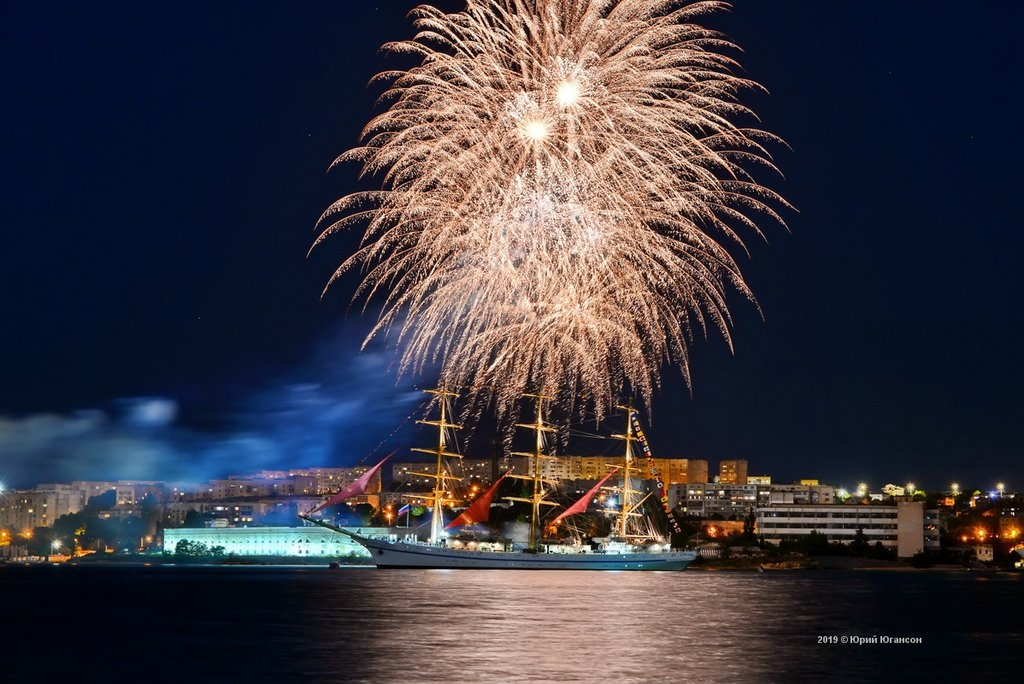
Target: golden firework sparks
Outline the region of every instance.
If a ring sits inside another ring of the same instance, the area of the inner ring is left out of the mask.
[[[742,247],[741,232],[759,233],[756,215],[783,222],[772,207],[786,203],[750,175],[755,166],[775,169],[763,144],[776,138],[734,122],[753,119],[737,95],[760,86],[736,74],[735,47],[719,34],[693,22],[698,16],[727,7],[717,0],[681,5],[677,0],[468,0],[464,11],[448,15],[429,5],[415,9],[415,39],[386,45],[390,51],[417,56],[418,66],[377,76],[390,85],[382,98],[388,107],[365,127],[362,144],[335,162],[358,161],[364,174],[382,177],[381,190],[351,194],[335,202],[322,216],[320,241],[341,229],[364,227],[362,247],[339,267],[331,282],[353,267],[364,270],[357,296],[383,296],[382,314],[370,337],[395,328],[402,348],[402,372],[439,361],[443,385],[499,388],[498,412],[511,409],[524,389],[555,387],[574,405],[592,407],[600,417],[623,391],[637,391],[648,403],[659,384],[662,362],[675,363],[689,381],[687,347],[695,331],[716,327],[731,346],[726,295],[730,287],[754,299],[725,243]]]

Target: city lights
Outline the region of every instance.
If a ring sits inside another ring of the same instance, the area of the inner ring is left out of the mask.
[[[863,497],[867,496],[868,492],[868,487],[867,483],[859,483],[856,492],[858,497]]]
[[[958,483],[955,482],[951,484],[951,492],[953,496],[959,496],[961,493],[960,487]]]

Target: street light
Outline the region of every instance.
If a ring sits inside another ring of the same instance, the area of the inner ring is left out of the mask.
[[[1005,491],[1005,484],[1002,482],[1000,482],[996,484],[996,488],[1001,498]]]
[[[863,482],[858,485],[856,492],[858,496],[862,498],[868,495],[868,487],[867,483],[863,483]]]
[[[906,484],[907,493],[909,496],[913,496],[913,495],[916,490],[914,483],[911,482]]]
[[[951,492],[954,497],[959,496],[961,492],[958,483],[953,482],[951,486]]]

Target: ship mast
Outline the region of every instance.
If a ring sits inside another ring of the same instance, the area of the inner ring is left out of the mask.
[[[536,399],[535,423],[529,424],[516,424],[517,427],[533,430],[535,437],[534,452],[511,452],[516,456],[528,457],[528,475],[509,474],[511,478],[530,481],[532,485],[532,494],[530,498],[518,497],[504,497],[508,500],[531,503],[531,515],[528,548],[534,552],[537,547],[540,518],[540,506],[556,506],[557,504],[544,500],[549,492],[544,489],[544,485],[556,485],[555,481],[541,477],[543,470],[541,464],[543,460],[556,460],[553,456],[544,453],[544,433],[554,432],[555,428],[545,423],[544,415],[544,400],[550,401],[551,397],[538,394],[525,394],[524,397]]]
[[[640,472],[640,468],[636,467],[633,452],[633,442],[640,441],[633,429],[632,417],[635,410],[631,404],[625,406],[619,405],[618,408],[626,411],[626,432],[622,434],[613,434],[612,438],[621,440],[625,442],[625,449],[624,464],[622,468],[623,484],[621,488],[616,487],[611,489],[621,492],[622,504],[615,526],[619,537],[625,539],[644,535],[630,534],[629,518],[641,516],[636,511],[643,503],[646,497],[637,501],[637,495],[643,493],[632,488],[631,478],[633,474]]]
[[[439,420],[417,420],[418,424],[433,426],[438,428],[438,438],[437,447],[433,449],[411,448],[416,452],[436,455],[435,473],[411,473],[417,475],[432,478],[434,482],[433,492],[429,498],[432,511],[430,541],[436,543],[444,537],[444,523],[442,511],[443,505],[453,500],[446,496],[448,490],[447,482],[459,479],[446,474],[444,458],[462,458],[461,455],[447,451],[446,433],[448,429],[461,429],[460,425],[448,422],[448,417],[451,412],[448,399],[459,396],[442,388],[424,391],[437,397],[440,410]]]

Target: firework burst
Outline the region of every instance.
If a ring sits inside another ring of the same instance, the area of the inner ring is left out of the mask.
[[[465,10],[451,15],[426,5],[412,12],[418,33],[413,40],[386,45],[387,50],[415,56],[418,66],[377,76],[390,85],[382,97],[386,109],[364,129],[362,145],[336,160],[359,162],[364,174],[382,178],[382,190],[350,194],[333,204],[322,217],[320,241],[341,229],[364,228],[362,247],[340,266],[331,282],[351,268],[364,270],[358,296],[383,298],[382,314],[370,337],[394,329],[403,348],[401,369],[416,372],[428,363],[440,363],[442,384],[499,388],[498,412],[511,409],[524,389],[553,387],[577,407],[591,406],[599,416],[624,392],[637,391],[649,404],[664,362],[676,364],[689,381],[687,347],[694,332],[717,328],[731,346],[726,295],[731,288],[754,300],[726,244],[742,248],[741,233],[759,234],[756,215],[782,221],[772,208],[786,203],[751,177],[755,166],[774,168],[763,145],[774,136],[735,124],[753,117],[737,95],[758,85],[738,75],[731,42],[693,22],[699,16],[727,6],[717,1],[682,4],[677,0],[468,0]]]

